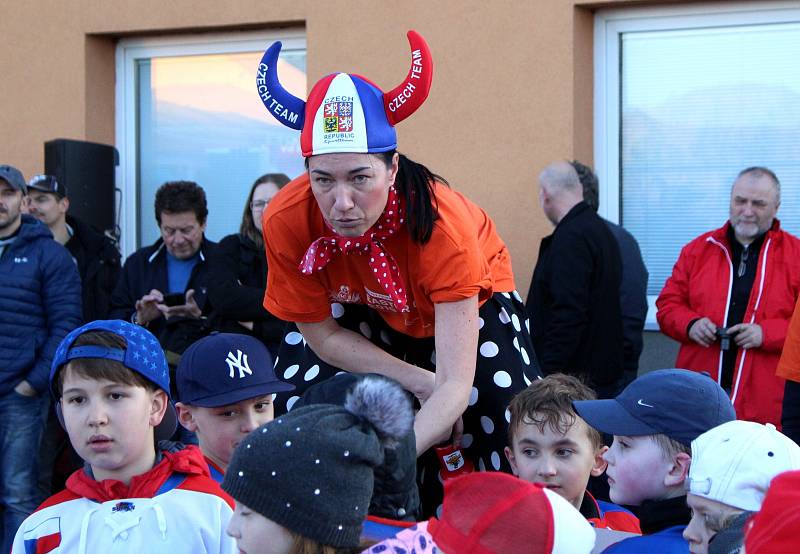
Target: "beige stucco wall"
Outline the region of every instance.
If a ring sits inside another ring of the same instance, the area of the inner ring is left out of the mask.
[[[415,116],[398,126],[400,149],[442,175],[484,207],[495,220],[512,253],[518,287],[526,293],[540,238],[551,231],[536,201],[535,175],[548,162],[559,157],[592,160],[592,9],[600,3],[565,0],[485,1],[472,0],[383,2],[360,0],[331,0],[325,3],[301,0],[228,0],[221,2],[178,0],[27,0],[23,2],[3,2],[0,11],[4,29],[0,61],[0,129],[0,162],[16,165],[28,176],[43,170],[43,141],[59,137],[114,143],[114,44],[119,37],[238,30],[286,26],[306,28],[309,84],[330,71],[353,71],[366,75],[387,90],[399,83],[408,69],[409,54],[404,31],[413,27],[427,38],[436,64],[432,91],[428,101]],[[601,5],[643,4],[621,0]]]

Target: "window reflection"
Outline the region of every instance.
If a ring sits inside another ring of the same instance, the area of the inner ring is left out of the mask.
[[[209,206],[207,236],[214,241],[237,230],[249,187],[258,176],[268,172],[282,172],[294,177],[304,170],[297,133],[282,126],[267,114],[255,90],[256,68],[263,52],[240,53],[151,58],[137,61],[139,181],[138,188],[139,246],[150,244],[159,237],[152,210],[155,192],[162,183],[172,180],[194,180],[206,190]],[[278,69],[282,83],[293,94],[304,99],[306,94],[305,50],[282,51]]]
[[[623,33],[621,40],[621,223],[637,237],[650,274],[648,294],[658,295],[683,245],[701,233],[719,227],[727,220],[730,187],[738,171],[753,164],[772,168],[784,184],[779,218],[787,231],[800,234],[800,65],[796,62],[800,47],[800,24],[790,23],[662,31]]]

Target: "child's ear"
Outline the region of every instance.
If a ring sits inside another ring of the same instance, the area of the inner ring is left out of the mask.
[[[511,467],[513,475],[518,476],[516,461],[512,450],[510,447],[506,446],[504,450],[505,455]]]
[[[159,389],[152,394],[152,400],[150,412],[150,422],[151,426],[155,427],[161,423],[167,408],[168,403],[168,399],[167,395],[164,391]]]
[[[189,431],[196,432],[197,428],[197,424],[193,417],[193,413],[190,407],[180,401],[175,404],[179,423]]]
[[[683,451],[673,457],[671,467],[669,471],[665,476],[664,480],[664,484],[666,487],[683,486],[688,475],[689,468],[691,461],[691,456]]]
[[[596,450],[595,454],[594,463],[591,470],[590,475],[596,477],[601,476],[606,469],[608,464],[607,463],[603,456],[609,449],[609,447],[604,445],[602,447]]]

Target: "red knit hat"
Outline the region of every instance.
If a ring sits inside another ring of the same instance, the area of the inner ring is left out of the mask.
[[[431,519],[427,527],[435,543],[443,552],[465,554],[501,554],[524,551],[531,554],[588,554],[594,546],[595,534],[591,526],[576,509],[556,493],[507,474],[495,472],[479,472],[444,481],[444,500],[441,517]]]
[[[745,535],[745,549],[748,554],[781,554],[800,551],[800,537],[797,532],[800,525],[800,511],[796,510],[800,502],[800,471],[789,471],[779,475],[772,480],[760,510],[748,523]]]

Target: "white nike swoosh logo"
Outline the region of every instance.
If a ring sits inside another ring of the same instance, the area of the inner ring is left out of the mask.
[[[642,399],[639,399],[637,403],[638,405],[648,407],[653,408],[655,407],[649,404],[645,403],[644,403]]]

